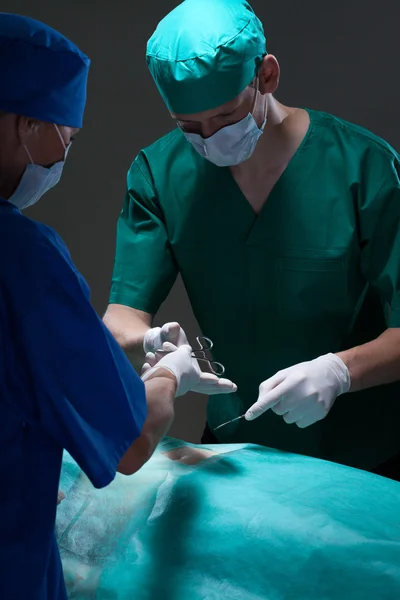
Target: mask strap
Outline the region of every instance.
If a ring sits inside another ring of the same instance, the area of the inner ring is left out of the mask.
[[[57,125],[53,124],[56,130],[62,144],[65,151],[64,159],[65,161],[70,145],[66,146],[65,142]],[[31,163],[31,164],[35,164],[30,153],[26,145],[23,145],[24,148]]]
[[[32,157],[26,145],[23,146],[32,165],[33,164],[34,164]]]
[[[254,98],[253,103],[251,114],[253,114],[255,109],[256,101],[258,96],[259,88],[259,75],[257,75],[256,85],[255,90],[255,94]]]
[[[251,114],[253,115],[255,109],[256,101],[258,96],[259,88],[259,75],[257,75],[256,90],[253,106]],[[267,107],[266,96],[264,99],[264,115],[263,122],[265,125],[267,114]]]
[[[264,117],[263,122],[265,125],[267,118],[267,99],[265,95],[264,102]]]
[[[71,145],[71,142],[67,147],[65,143],[65,142],[57,125],[53,123],[61,142],[65,151],[64,157],[64,161],[66,160],[69,149]]]

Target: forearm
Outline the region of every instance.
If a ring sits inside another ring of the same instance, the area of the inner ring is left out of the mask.
[[[125,336],[120,339],[116,338],[125,352],[127,356],[133,367],[138,373],[140,376],[142,367],[145,361],[145,355],[143,347],[144,338],[147,328],[144,332],[140,333],[136,332],[129,338]]]
[[[150,376],[145,383],[146,397],[148,408],[148,414],[140,436],[131,446],[122,459],[118,467],[118,471],[126,475],[130,475],[139,470],[150,458],[154,452],[157,446],[166,434],[171,426],[174,416],[174,403],[176,391],[176,379],[167,371],[163,371],[162,376],[159,370],[154,376]]]
[[[143,343],[146,332],[151,328],[151,315],[120,305],[110,305],[107,310],[103,318],[103,322],[126,353],[135,369],[139,372],[144,362],[145,356],[143,347]]]
[[[351,392],[357,391],[368,388],[391,383],[400,379],[400,328],[387,329],[380,337],[366,344],[338,353],[338,355],[346,365],[349,371],[351,380]]]

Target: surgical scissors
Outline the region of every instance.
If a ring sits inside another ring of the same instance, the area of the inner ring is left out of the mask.
[[[225,367],[220,363],[212,360],[212,358],[207,358],[207,353],[209,353],[213,347],[213,342],[209,338],[202,336],[197,336],[196,340],[200,348],[192,351],[192,357],[199,361],[206,362],[209,368],[212,373],[218,376],[222,376],[225,372]],[[168,350],[157,349],[155,353],[162,354],[168,354],[171,352]]]

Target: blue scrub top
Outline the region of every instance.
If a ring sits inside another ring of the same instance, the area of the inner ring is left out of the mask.
[[[106,486],[113,480],[119,461],[133,441],[139,436],[146,417],[145,387],[117,343],[91,307],[89,289],[74,265],[64,243],[53,230],[22,215],[17,208],[0,199],[0,344],[0,597],[12,600],[57,600],[66,598],[60,559],[54,532],[57,496],[63,448],[69,452],[96,487]]]

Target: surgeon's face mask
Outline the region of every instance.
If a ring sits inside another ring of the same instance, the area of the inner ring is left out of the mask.
[[[34,164],[30,153],[26,145],[24,148],[32,164],[28,164],[17,188],[8,201],[15,205],[21,210],[33,205],[49,190],[57,184],[60,180],[65,162],[71,143],[67,147],[57,125],[53,124],[64,148],[64,156],[63,160],[56,163],[49,168],[44,167]]]
[[[245,118],[234,124],[223,127],[210,137],[205,139],[201,135],[193,133],[183,132],[185,136],[192,144],[199,154],[219,167],[224,167],[235,166],[249,159],[254,152],[259,139],[263,133],[267,119],[265,103],[263,124],[259,128],[253,116],[256,100],[258,96],[258,80],[252,112],[248,114]]]

